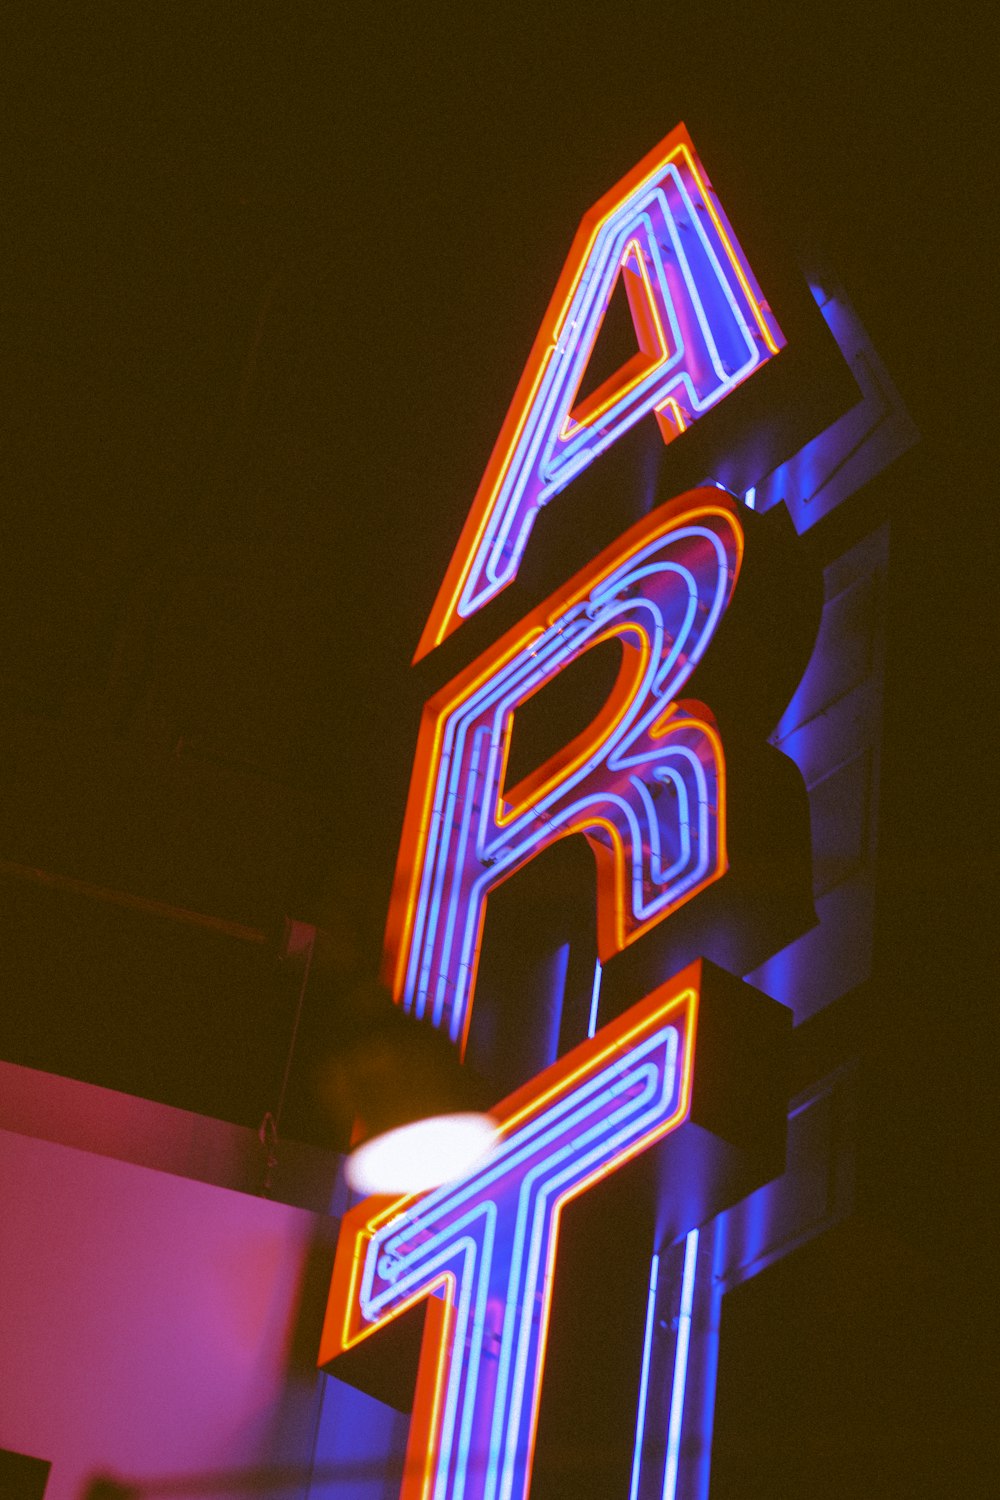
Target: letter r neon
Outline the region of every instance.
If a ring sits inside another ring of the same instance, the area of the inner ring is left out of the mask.
[[[582,831],[595,854],[598,883],[598,950],[604,961],[725,872],[725,774],[722,748],[709,710],[678,702],[676,695],[701,658],[730,600],[742,559],[743,535],[736,504],[715,488],[690,492],[656,509],[551,596],[428,702],[424,711],[386,931],[385,975],[398,1002],[446,1030],[465,1051],[488,893],[560,837]],[[624,657],[617,681],[600,715],[574,741],[514,787],[506,786],[506,765],[516,708],[587,650],[610,637],[620,641]]]
[[[700,988],[700,964],[677,975],[496,1107],[502,1142],[478,1171],[420,1197],[367,1199],[349,1212],[342,1223],[318,1363],[325,1366],[425,1298],[428,1304],[401,1500],[524,1500],[529,1484],[542,1381],[561,1210],[565,1204],[683,1125],[690,1115]]]

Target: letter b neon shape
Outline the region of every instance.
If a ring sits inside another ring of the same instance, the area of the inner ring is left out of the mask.
[[[721,744],[707,709],[681,705],[675,697],[704,652],[732,595],[742,558],[743,536],[735,503],[713,488],[681,496],[643,519],[428,702],[421,728],[386,936],[386,958],[396,999],[440,1027],[465,1046],[488,893],[558,838],[584,832],[595,854],[598,878],[598,949],[605,960],[725,872],[725,771]],[[598,717],[575,741],[512,789],[504,781],[515,709],[588,649],[612,637],[622,642],[623,661],[615,687]]]

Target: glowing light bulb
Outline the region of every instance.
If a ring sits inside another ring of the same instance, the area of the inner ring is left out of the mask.
[[[345,1174],[348,1185],[355,1191],[367,1193],[419,1192],[459,1179],[483,1162],[500,1138],[497,1122],[489,1115],[477,1113],[454,1113],[422,1119],[383,1133],[363,1143],[348,1158]]]

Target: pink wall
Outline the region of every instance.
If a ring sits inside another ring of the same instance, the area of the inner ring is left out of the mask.
[[[0,1060],[0,1129],[77,1147],[92,1153],[255,1194],[264,1182],[264,1153],[256,1131],[154,1101]],[[342,1212],[346,1200],[339,1176],[340,1157],[332,1151],[282,1139],[272,1177],[271,1199],[321,1211]]]
[[[46,1140],[0,1130],[0,1446],[52,1461],[46,1500],[80,1500],[88,1476],[100,1469],[134,1480],[280,1462],[309,1464],[321,1385],[312,1367],[320,1312],[312,1303],[320,1294],[336,1221],[297,1208]]]

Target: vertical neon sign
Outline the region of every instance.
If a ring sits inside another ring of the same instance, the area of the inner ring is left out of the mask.
[[[386,934],[385,972],[396,999],[465,1046],[488,893],[556,839],[577,831],[587,836],[597,865],[600,957],[604,961],[725,873],[725,755],[709,709],[676,696],[707,649],[737,585],[744,542],[737,504],[715,489],[680,496],[642,520],[428,701],[420,733]],[[591,1037],[497,1108],[503,1139],[494,1159],[466,1179],[416,1199],[362,1202],[343,1222],[322,1343],[321,1364],[345,1353],[422,1300],[427,1313],[403,1489],[403,1500],[522,1500],[529,1488],[561,1207],[685,1123],[690,1107],[699,999],[697,966],[656,989],[617,1020],[596,1029],[597,973]],[[670,442],[776,353],[784,341],[682,126],[677,128],[589,211],[579,228],[418,648],[421,657],[515,579],[538,511],[640,419],[653,417]],[[595,723],[518,785],[505,784],[515,710],[587,649],[613,637],[623,649],[619,678]],[[624,284],[639,352],[584,399],[579,392],[618,281]]]

